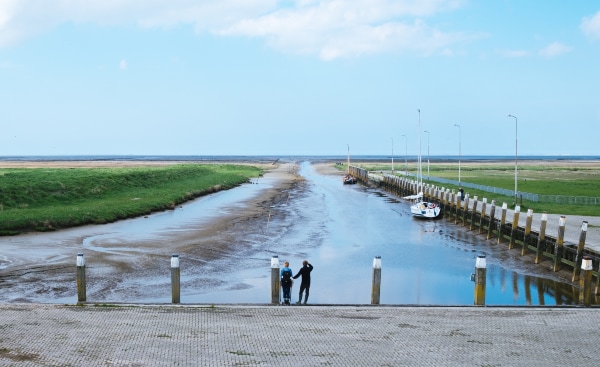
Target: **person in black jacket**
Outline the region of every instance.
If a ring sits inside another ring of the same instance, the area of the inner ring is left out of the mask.
[[[306,305],[309,296],[310,280],[310,274],[314,267],[306,260],[303,261],[303,266],[293,278],[293,279],[297,279],[298,277],[302,276],[301,283],[299,291],[299,301],[296,303],[301,305],[302,295],[305,289],[306,291],[304,301],[304,305]]]

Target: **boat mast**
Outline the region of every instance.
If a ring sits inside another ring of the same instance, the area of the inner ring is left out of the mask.
[[[347,173],[349,176],[350,172],[350,166],[349,149],[349,143],[347,146]]]
[[[419,142],[418,161],[418,169],[419,181],[422,191],[422,174],[421,155],[421,124],[420,113],[420,109],[418,109],[419,121],[419,130],[418,134]]]

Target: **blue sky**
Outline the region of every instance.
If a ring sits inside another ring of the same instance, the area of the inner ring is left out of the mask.
[[[348,144],[352,154],[397,155],[418,154],[420,108],[421,132],[421,152],[426,154],[429,137],[430,155],[458,155],[459,139],[462,155],[514,155],[517,134],[519,155],[600,155],[598,144],[600,116],[600,2],[575,1],[461,0],[353,0],[345,1],[287,0],[112,0],[83,2],[78,0],[0,0],[0,155],[145,154],[170,155],[345,155]]]

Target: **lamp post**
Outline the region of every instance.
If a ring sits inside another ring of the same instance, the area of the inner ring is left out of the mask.
[[[405,175],[408,176],[407,156],[407,136],[405,134],[401,135],[405,138]]]
[[[429,168],[430,160],[429,150],[430,146],[429,142],[429,131],[426,130],[425,133],[427,133],[428,138],[427,151],[428,155],[427,166],[427,170],[428,182],[430,179],[430,172]]]
[[[392,169],[392,176],[394,173],[394,149],[393,138],[391,138],[392,146],[392,151],[391,162],[392,166],[391,171]]]
[[[459,128],[459,146],[458,165],[458,175],[459,187],[461,184],[461,127],[459,124],[455,124],[453,125]]]
[[[506,117],[511,117],[515,119],[515,175],[514,173],[515,179],[515,187],[514,191],[515,199],[515,205],[517,205],[517,186],[518,178],[517,180],[518,174],[518,149],[517,136],[518,128],[517,130],[518,122],[517,117],[513,115],[510,114]]]

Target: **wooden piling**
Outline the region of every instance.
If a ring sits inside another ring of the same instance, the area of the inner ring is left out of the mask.
[[[490,217],[489,222],[487,239],[489,240],[491,238],[493,231],[494,224],[495,218],[495,200],[492,200],[490,212]]]
[[[380,304],[380,299],[381,277],[381,256],[377,256],[374,258],[373,265],[372,287],[371,300],[371,304],[377,305]]]
[[[573,282],[577,281],[579,277],[580,268],[582,268],[582,263],[583,253],[585,245],[586,236],[588,223],[587,221],[583,221],[582,223],[576,255],[574,268],[573,272],[572,281]]]
[[[533,209],[529,208],[527,212],[526,224],[525,229],[523,243],[521,254],[521,256],[524,256],[527,252],[530,241],[531,235],[531,229],[533,214]]]
[[[279,278],[280,267],[279,260],[277,255],[273,255],[271,261],[271,304],[279,304],[280,284],[280,276]]]
[[[502,240],[503,234],[502,236],[502,231],[506,221],[507,205],[507,203],[503,203],[502,207],[500,224],[499,225],[497,231],[498,232],[497,243],[500,244]]]
[[[477,204],[478,197],[476,194],[473,199],[473,208],[471,214],[471,220],[469,230],[473,230],[474,226],[475,218],[476,218],[477,206],[478,202]]]
[[[536,254],[534,262],[535,264],[539,264],[541,260],[543,253],[545,241],[545,234],[547,222],[547,213],[543,211],[541,218],[540,226],[537,244],[536,249]]]
[[[172,304],[180,304],[180,273],[179,254],[173,254],[171,258],[171,274],[172,296]]]
[[[78,302],[86,302],[86,278],[85,261],[83,253],[78,253],[76,261],[77,271],[77,286]]]
[[[461,198],[460,194],[457,194],[455,200],[455,195],[453,191],[452,195],[453,199],[452,201],[454,206],[455,218],[453,219],[455,219],[454,223],[457,224],[458,224],[460,208],[461,208]]]
[[[468,211],[469,198],[469,194],[467,193],[465,196],[464,204],[463,208],[462,225],[465,226],[466,224],[466,219]]]
[[[554,258],[553,269],[556,272],[560,270],[561,266],[561,262],[564,250],[564,237],[566,220],[566,216],[561,216],[559,220],[558,237],[555,246]]]
[[[513,219],[512,223],[510,239],[508,247],[510,249],[514,248],[516,238],[516,234],[518,230],[519,219],[520,215],[520,206],[516,205],[513,215]]]
[[[475,273],[474,305],[478,306],[485,306],[486,278],[486,259],[485,255],[479,255],[476,260]]]
[[[579,303],[589,307],[591,304],[592,275],[592,258],[589,256],[584,256],[582,260],[581,267],[580,289],[579,298]]]
[[[485,216],[486,218],[486,212],[487,198],[483,198],[482,203],[482,207],[481,214],[480,218],[479,229],[478,233],[481,234],[483,230],[484,226]]]

